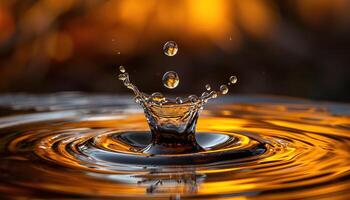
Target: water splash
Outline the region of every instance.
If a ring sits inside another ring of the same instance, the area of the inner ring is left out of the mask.
[[[215,91],[203,92],[201,96],[191,95],[186,98],[182,98],[178,97],[174,99],[167,98],[158,92],[149,95],[139,91],[139,90],[134,84],[130,82],[130,77],[124,67],[119,69],[120,73],[118,76],[125,86],[133,91],[135,95],[135,102],[141,105],[143,109],[152,133],[152,143],[146,148],[141,151],[153,154],[167,154],[190,153],[201,151],[204,150],[197,143],[195,136],[196,125],[200,112],[205,104],[211,99],[215,98],[219,95],[223,95],[227,94],[228,90],[227,86],[220,86],[220,92]],[[165,86],[169,85],[177,85],[178,81],[175,79],[179,79],[175,72],[170,72],[165,74],[166,80]],[[176,80],[168,80],[168,78],[174,79]]]

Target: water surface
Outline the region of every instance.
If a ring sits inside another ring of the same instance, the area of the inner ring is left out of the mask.
[[[142,111],[129,96],[95,95],[87,95],[75,93],[61,93],[61,94],[37,96],[23,95],[4,95],[0,97],[0,196],[4,199],[10,198],[49,199],[54,197],[64,199],[84,198],[97,199],[142,199],[146,197],[150,199],[337,199],[350,199],[350,105],[342,104],[308,101],[296,99],[250,96],[224,97],[210,103],[202,113],[198,121],[196,137],[198,142],[205,150],[194,154],[154,155],[137,151],[148,145],[150,139],[149,128]]]

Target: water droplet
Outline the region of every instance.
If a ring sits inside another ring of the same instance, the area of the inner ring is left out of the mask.
[[[217,92],[216,91],[212,91],[211,94],[212,99],[213,98],[217,98]]]
[[[118,77],[118,79],[123,81],[126,80],[127,76],[124,74],[119,74]]]
[[[134,99],[137,104],[138,104],[143,100],[138,97],[135,97]]]
[[[133,89],[133,84],[129,83],[126,83],[125,86],[130,89]]]
[[[237,83],[238,80],[236,76],[232,76],[228,79],[231,81],[229,82],[233,84]]]
[[[211,86],[208,84],[206,84],[205,87],[207,91],[210,91],[211,90]]]
[[[203,92],[201,96],[204,97],[208,96],[210,94],[207,92]]]
[[[226,85],[222,85],[221,84],[220,89],[221,94],[227,94],[228,92],[228,87]]]
[[[177,97],[176,100],[177,105],[178,104],[182,104],[183,102],[182,98],[181,97]]]
[[[164,54],[168,56],[172,56],[176,55],[176,54],[178,50],[178,45],[173,41],[169,41],[167,42],[166,42],[163,48]]]
[[[179,77],[177,73],[173,71],[169,71],[164,74],[162,79],[163,83],[163,84],[166,88],[173,89],[177,87],[179,83]]]
[[[124,67],[125,66],[119,66],[119,70],[121,73],[125,73],[126,71]]]
[[[153,101],[161,103],[165,101],[165,97],[160,93],[158,92],[156,92],[151,95]]]

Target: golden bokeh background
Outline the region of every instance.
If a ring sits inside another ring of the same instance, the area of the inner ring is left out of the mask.
[[[19,92],[38,93],[74,90],[90,92],[126,92],[115,76],[117,65],[125,65],[135,83],[148,92],[158,90],[163,92],[188,93],[203,91],[205,83],[211,83],[214,87],[226,82],[230,74],[239,76],[239,83],[233,92],[273,94],[343,101],[350,101],[347,89],[350,85],[349,73],[350,56],[350,1],[346,0],[184,0],[175,1],[161,0],[32,0],[0,0],[0,93]],[[168,70],[173,70],[179,73],[181,80],[179,88],[171,91],[161,87],[161,75]],[[162,54],[162,45],[169,40],[175,40],[179,46],[179,54],[170,58]]]

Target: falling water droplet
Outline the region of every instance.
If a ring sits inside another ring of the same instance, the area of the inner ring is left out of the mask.
[[[163,48],[163,50],[165,54],[165,55],[169,56],[173,56],[176,55],[176,54],[178,50],[178,45],[173,41],[169,41],[167,42],[166,42]]]
[[[222,85],[221,84],[220,89],[221,94],[227,94],[228,92],[228,87],[226,85]]]
[[[236,76],[232,76],[228,79],[231,81],[229,82],[233,84],[237,83],[238,80]]]
[[[208,84],[206,84],[205,87],[207,91],[210,91],[211,90],[211,86]]]
[[[121,73],[125,73],[126,70],[125,70],[124,66],[119,66],[119,70]]]
[[[173,71],[169,71],[164,74],[162,79],[163,83],[164,86],[170,89],[173,89],[177,87],[179,83],[179,77],[177,73]]]

